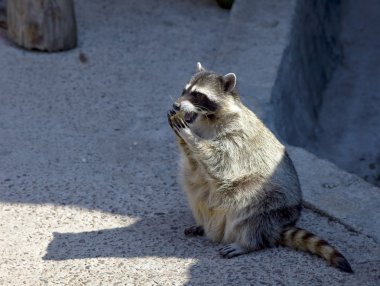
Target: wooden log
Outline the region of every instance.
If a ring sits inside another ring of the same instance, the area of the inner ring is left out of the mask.
[[[51,52],[57,51],[66,50],[76,47],[77,43],[77,32],[73,0],[7,0],[7,15],[8,37],[21,47],[28,49],[34,49]]]

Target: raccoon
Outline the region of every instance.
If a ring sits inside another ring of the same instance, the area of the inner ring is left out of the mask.
[[[176,135],[181,155],[181,182],[197,225],[185,229],[185,234],[194,236],[206,234],[212,241],[223,244],[219,251],[222,257],[229,258],[265,248],[281,245],[313,253],[325,259],[332,265],[343,271],[353,273],[352,268],[343,255],[326,242],[308,231],[294,226],[301,213],[302,197],[298,176],[291,160],[284,147],[256,116],[241,101],[236,86],[236,75],[232,73],[223,76],[205,69],[198,62],[197,71],[183,90],[182,95],[173,103],[173,109],[168,112],[169,125]]]

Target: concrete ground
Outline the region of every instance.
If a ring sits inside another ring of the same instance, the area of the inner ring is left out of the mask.
[[[363,189],[373,195],[373,205],[379,200],[375,192],[357,178],[347,177],[337,168],[324,168],[330,164],[295,150],[291,151],[310,207],[304,210],[299,225],[316,233],[333,244],[346,256],[355,271],[353,275],[340,272],[314,256],[284,248],[269,249],[228,260],[218,257],[217,246],[205,238],[188,238],[183,235],[183,228],[194,223],[190,210],[176,180],[177,153],[173,135],[166,122],[166,112],[194,70],[198,60],[206,67],[223,65],[219,60],[229,54],[223,49],[226,27],[249,28],[247,17],[239,17],[238,11],[251,1],[238,1],[233,13],[218,8],[212,0],[190,1],[157,1],[89,0],[76,2],[80,46],[75,50],[54,54],[23,51],[7,41],[4,29],[0,31],[0,285],[328,285],[376,285],[380,278],[380,259],[379,236],[369,225],[360,230],[360,220],[351,221],[349,216],[361,218],[363,214],[355,211],[355,206],[333,213],[334,205],[322,207],[319,202],[324,194],[315,199],[308,195],[316,190],[318,194],[337,185],[329,176],[342,179],[339,183],[356,182],[355,189]],[[257,19],[270,38],[272,29],[282,28],[282,17],[277,16],[278,23]],[[278,3],[284,6],[295,1],[268,1],[275,11]],[[268,93],[269,85],[257,90],[259,99]],[[376,230],[378,225],[372,206],[368,211]],[[248,103],[255,102],[254,95],[247,94],[242,97]],[[243,61],[231,71],[248,70]],[[318,169],[330,170],[319,180]],[[79,53],[85,54],[87,61],[81,63]],[[272,62],[268,67],[273,74],[276,64]],[[355,203],[362,206],[360,196]],[[261,1],[255,1],[259,11]],[[242,90],[248,90],[243,82]]]
[[[344,56],[343,64],[336,70],[325,92],[323,105],[319,117],[320,128],[313,151],[319,155],[332,161],[342,168],[359,175],[374,184],[380,186],[380,83],[379,79],[380,73],[380,38],[376,36],[380,34],[380,1],[370,0],[361,1],[349,0],[343,1],[342,26],[342,40]]]

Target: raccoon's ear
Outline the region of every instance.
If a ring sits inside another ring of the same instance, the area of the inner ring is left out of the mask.
[[[199,61],[198,63],[197,61],[197,70],[196,71],[198,72],[205,71],[205,70]]]
[[[233,73],[229,73],[223,76],[223,80],[224,88],[225,92],[229,92],[233,90],[235,88],[237,79],[235,74]]]

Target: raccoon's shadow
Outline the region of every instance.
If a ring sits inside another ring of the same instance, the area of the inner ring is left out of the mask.
[[[129,226],[125,227],[77,233],[61,233],[57,232],[53,233],[53,239],[49,244],[47,248],[47,252],[43,258],[45,260],[61,260],[91,258],[108,257],[130,258],[135,257],[157,256],[158,257],[178,257],[182,258],[197,257],[199,255],[204,255],[205,251],[215,252],[210,245],[216,246],[205,238],[189,238],[184,235],[183,229],[192,224],[191,213],[172,213],[170,214],[164,214],[142,219]]]

